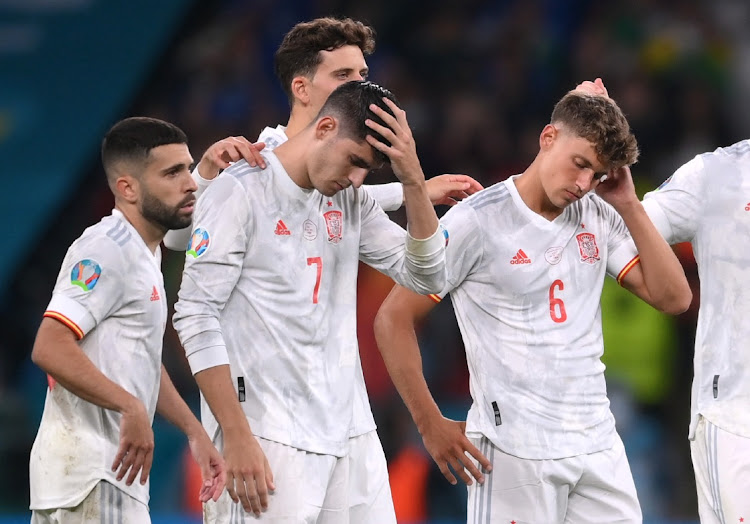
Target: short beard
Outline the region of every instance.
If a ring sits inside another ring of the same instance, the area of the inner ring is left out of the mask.
[[[192,214],[180,217],[179,212],[181,208],[195,199],[191,194],[187,197],[174,208],[169,208],[160,200],[147,192],[144,192],[140,209],[142,216],[149,221],[163,228],[165,231],[185,228],[191,225],[192,219]]]

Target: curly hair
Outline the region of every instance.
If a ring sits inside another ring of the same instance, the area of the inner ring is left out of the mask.
[[[311,21],[298,23],[285,35],[274,57],[274,70],[289,100],[291,106],[294,100],[291,88],[293,78],[300,75],[312,77],[322,60],[321,51],[331,51],[349,45],[353,45],[359,47],[364,56],[369,56],[375,50],[375,30],[362,22],[347,18],[322,17]]]
[[[610,169],[633,164],[637,161],[639,154],[637,141],[630,129],[629,123],[619,107],[614,100],[602,96],[590,95],[573,91],[566,94],[554,107],[551,118],[550,124],[561,124],[578,136],[587,140],[593,144],[599,161]]]

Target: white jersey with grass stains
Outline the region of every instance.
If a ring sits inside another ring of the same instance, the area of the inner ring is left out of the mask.
[[[51,300],[43,316],[58,320],[74,332],[84,353],[103,374],[142,401],[151,420],[155,412],[160,383],[162,344],[167,315],[166,297],[160,268],[161,252],[151,253],[140,235],[117,209],[87,230],[70,247],[64,259]],[[137,481],[130,486],[117,479],[111,468],[119,447],[121,414],[86,401],[50,380],[41,423],[30,455],[30,509],[45,509],[71,507],[81,502],[100,480],[105,480],[144,504],[149,504],[148,483],[143,486]]]
[[[350,187],[329,198],[314,190],[304,190],[294,183],[272,151],[264,152],[267,169],[251,168],[244,160],[234,164],[213,182],[202,198],[194,220],[195,228],[187,256],[174,322],[194,373],[229,362],[236,392],[255,435],[310,452],[342,456],[347,452],[356,400],[355,385],[361,376],[356,331],[356,281],[360,260],[392,277],[401,284],[423,293],[441,289],[445,282],[444,237],[439,229],[427,240],[415,240],[389,218],[367,193]],[[219,427],[204,399],[202,406],[202,420],[210,436],[216,435]]]
[[[681,167],[655,191],[648,193],[644,199],[644,207],[657,228],[669,243],[691,242],[697,263],[700,280],[700,304],[695,345],[690,434],[692,439],[700,414],[725,431],[750,438],[750,289],[747,285],[750,281],[750,139],[700,155]]]
[[[470,390],[473,401],[467,419],[466,433],[483,434],[505,453],[528,459],[556,459],[604,450],[613,446],[616,434],[605,386],[600,308],[600,300],[605,274],[621,279],[634,262],[635,250],[626,248],[630,236],[618,212],[593,193],[568,206],[558,218],[550,222],[527,207],[519,195],[512,177],[476,194],[451,209],[441,221],[450,237],[446,255],[448,262],[448,286],[433,299],[440,301],[449,291],[465,345],[470,372]]]

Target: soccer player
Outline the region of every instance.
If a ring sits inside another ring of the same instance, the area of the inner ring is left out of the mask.
[[[421,296],[396,286],[381,306],[375,326],[377,340],[391,377],[411,413],[427,449],[449,482],[457,483],[449,467],[468,485],[468,522],[593,523],[636,523],[642,518],[630,469],[611,413],[605,387],[600,310],[600,297],[606,273],[661,312],[678,313],[687,309],[692,296],[680,264],[648,218],[636,195],[628,166],[637,160],[637,145],[624,116],[612,100],[570,92],[556,104],[549,123],[539,134],[539,153],[526,171],[476,194],[451,209],[440,221],[450,236],[446,254],[449,284],[436,296]],[[465,346],[470,373],[470,390],[473,401],[465,423],[444,419],[430,394],[423,376],[414,325],[450,292]],[[632,237],[640,252],[640,263],[628,241]],[[493,472],[482,463],[486,458]]]
[[[315,119],[327,98],[334,89],[345,82],[365,80],[369,74],[365,57],[371,54],[375,48],[374,29],[360,22],[348,18],[340,19],[325,17],[297,24],[287,33],[275,55],[276,74],[286,93],[290,104],[290,116],[286,126],[266,127],[258,138],[259,143],[264,143],[266,151],[272,150],[300,132]],[[378,512],[374,509],[383,505],[392,506],[386,459],[376,432],[376,426],[371,410],[361,367],[360,358],[356,355],[355,411],[351,431],[351,437],[363,437],[355,441],[372,447],[367,473],[360,475],[350,487],[350,517],[352,522],[379,524]],[[215,144],[205,152],[193,175],[199,187],[196,196],[224,169],[244,157],[252,167],[258,165],[265,167],[263,159],[257,157],[249,142],[241,137],[230,137]],[[441,175],[427,180],[426,185],[429,197],[433,204],[451,204],[483,188],[479,183],[466,175]],[[404,197],[401,184],[397,182],[390,184],[362,186],[384,210],[391,211],[401,207]],[[168,232],[164,244],[174,250],[184,250],[193,229]]]
[[[675,171],[659,188],[645,195],[643,206],[659,231],[670,244],[688,242],[692,244],[700,277],[700,304],[695,344],[694,371],[689,436],[697,490],[700,521],[704,524],[750,521],[750,479],[746,473],[750,463],[750,383],[748,376],[750,357],[750,324],[746,317],[750,303],[750,293],[744,283],[750,280],[750,176],[750,140],[743,140],[733,145],[698,155]],[[577,90],[608,96],[601,78],[578,86]]]
[[[335,90],[311,124],[272,151],[264,153],[267,169],[252,168],[243,160],[229,167],[205,192],[198,208],[175,314],[174,323],[202,393],[202,420],[227,460],[228,494],[204,507],[205,522],[224,522],[251,511],[267,522],[354,523],[350,516],[351,482],[367,487],[370,462],[383,462],[383,452],[375,431],[353,438],[351,430],[357,379],[361,379],[356,334],[356,279],[360,260],[420,293],[441,289],[445,282],[444,237],[425,188],[424,178],[404,111],[395,104],[391,93],[369,82],[347,82]],[[388,159],[404,188],[409,234],[394,223],[360,186],[367,173]],[[396,523],[386,475],[385,484],[372,493],[366,517],[373,522]]]
[[[234,162],[244,159],[253,167],[265,165],[254,149],[259,150],[264,143],[266,150],[272,149],[298,133],[314,120],[327,98],[334,89],[345,82],[366,80],[369,72],[365,57],[371,54],[376,46],[374,28],[349,18],[324,17],[296,24],[285,36],[275,55],[275,72],[287,95],[290,106],[290,116],[286,126],[266,127],[261,133],[256,144],[252,144],[243,137],[229,137],[216,143],[205,152],[192,174],[198,185],[197,198],[218,174]],[[453,205],[459,200],[483,188],[479,183],[467,175],[440,175],[427,180],[428,195],[433,204]],[[395,211],[403,205],[403,191],[400,182],[362,186],[385,211]],[[189,241],[192,229],[188,228],[168,232],[164,241],[168,248],[182,252]]]
[[[33,524],[51,523],[150,522],[148,479],[153,458],[154,438],[151,426],[155,410],[186,433],[193,456],[200,465],[204,482],[199,496],[202,501],[218,498],[224,487],[226,475],[222,458],[201,425],[175,389],[161,361],[163,336],[167,318],[167,305],[160,265],[160,243],[167,229],[183,227],[191,221],[196,187],[189,170],[192,160],[183,131],[171,124],[155,119],[138,117],[121,120],[110,129],[102,143],[102,162],[116,203],[113,213],[87,229],[68,249],[33,347],[32,360],[49,374],[49,385],[43,415],[30,458],[30,505]]]

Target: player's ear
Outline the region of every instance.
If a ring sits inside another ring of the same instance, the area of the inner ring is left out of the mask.
[[[138,197],[138,181],[136,177],[128,174],[123,174],[118,177],[115,182],[115,196],[118,197],[131,204],[137,203]]]
[[[308,105],[310,102],[309,84],[311,83],[307,77],[301,75],[293,78],[291,82],[291,91],[296,101],[298,101],[303,105]]]
[[[317,122],[315,128],[315,134],[317,139],[323,139],[328,136],[331,136],[337,132],[338,128],[338,121],[331,116],[322,116]]]
[[[547,124],[543,129],[540,134],[539,141],[539,145],[541,150],[546,150],[550,148],[558,134],[559,134],[559,130],[555,126],[551,124]]]

